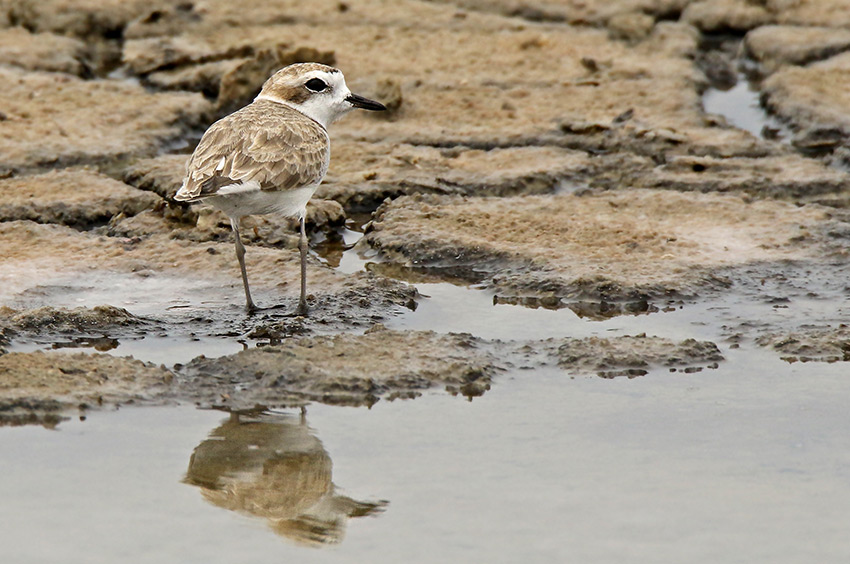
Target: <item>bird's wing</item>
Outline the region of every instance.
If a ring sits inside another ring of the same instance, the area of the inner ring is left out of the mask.
[[[329,158],[329,142],[326,131],[317,123],[296,111],[285,107],[255,107],[253,104],[216,122],[205,133],[187,165],[187,175],[181,188],[175,196],[177,200],[190,201],[217,194],[222,187],[251,183],[263,190],[286,190],[320,182],[326,172]]]

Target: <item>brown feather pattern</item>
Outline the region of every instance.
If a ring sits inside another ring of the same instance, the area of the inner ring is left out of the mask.
[[[174,199],[192,201],[216,194],[222,186],[257,181],[262,190],[287,190],[319,183],[326,173],[330,156],[329,139],[325,130],[321,125],[303,114],[285,105],[265,100],[259,100],[216,122],[205,133],[187,165],[187,178]]]

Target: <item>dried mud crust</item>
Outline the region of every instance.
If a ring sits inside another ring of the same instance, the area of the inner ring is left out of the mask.
[[[742,32],[770,22],[802,26],[822,26],[845,27],[850,23],[850,8],[844,0],[791,1],[777,0],[600,0],[592,2],[585,0],[565,0],[559,1],[543,0],[528,2],[516,0],[442,0],[443,3],[457,5],[470,10],[486,11],[524,19],[534,22],[558,22],[612,27],[616,29],[616,25],[623,16],[645,15],[654,19],[656,23],[662,20],[675,20],[686,21],[707,32]]]
[[[380,98],[394,107],[389,117],[353,114],[333,128],[334,159],[320,197],[337,199],[348,211],[371,211],[386,197],[422,192],[502,195],[551,192],[565,182],[617,188],[628,182],[642,187],[654,183],[653,167],[678,156],[689,155],[726,159],[786,155],[787,151],[734,128],[702,111],[699,94],[707,82],[691,61],[699,47],[699,33],[688,24],[666,21],[687,9],[718,15],[744,10],[766,12],[788,24],[811,23],[812,7],[727,2],[734,10],[684,0],[533,3],[470,1],[459,4],[376,0],[347,6],[331,0],[305,4],[278,1],[237,6],[223,0],[150,6],[135,1],[117,8],[74,0],[15,3],[14,20],[36,31],[64,28],[94,35],[118,25],[122,30],[124,70],[161,89],[191,89],[215,100],[197,122],[204,127],[215,115],[246,102],[275,66],[302,59],[325,60],[344,69],[354,90]],[[693,178],[694,189],[714,190],[712,183]],[[173,193],[173,177],[159,193],[167,198]],[[840,5],[826,2],[821,10],[840,13]],[[755,165],[752,174],[740,163],[742,177],[762,175]],[[688,177],[675,178],[680,185],[692,183]],[[717,189],[728,189],[729,183],[719,182]],[[564,160],[552,162],[560,150]]]
[[[833,56],[850,48],[850,30],[839,28],[770,25],[755,28],[745,36],[743,46],[749,56],[758,61],[763,72],[769,74],[786,64],[797,65],[804,65]]]
[[[736,33],[745,32],[751,29],[773,23],[806,26],[846,27],[850,22],[850,8],[844,0],[793,1],[779,0],[754,1],[748,0],[693,0],[688,2],[681,15],[681,20],[690,23],[705,32],[724,33],[732,32]]]
[[[86,228],[99,223],[104,223],[119,214],[131,216],[154,206],[160,199],[156,195],[139,190],[96,172],[83,169],[64,169],[43,174],[0,180],[0,221],[31,220],[40,223],[59,223],[80,228]]]
[[[87,60],[87,47],[81,40],[50,33],[32,33],[21,27],[0,29],[0,64],[20,67],[29,70],[38,71],[61,72],[81,76],[90,72]]]
[[[187,163],[190,155],[184,154],[165,154],[154,157],[141,159],[134,162],[124,170],[122,175],[125,182],[142,190],[153,192],[170,202],[174,202],[174,195],[179,189],[186,175]]]
[[[48,31],[85,38],[119,37],[129,22],[149,10],[151,4],[149,0],[5,0],[0,6],[6,10],[11,21],[28,29],[41,32]]]
[[[152,155],[166,143],[182,136],[187,130],[205,123],[209,105],[200,94],[182,93],[149,93],[139,86],[126,81],[110,80],[85,81],[70,75],[54,73],[30,72],[4,66],[0,71],[0,80],[5,86],[0,92],[0,105],[3,113],[0,122],[0,152],[4,156],[0,169],[7,174],[42,168],[104,162],[136,155]]]
[[[279,27],[260,9],[242,20],[246,27],[229,27],[216,34],[203,32],[220,25],[230,8],[213,2],[194,24],[173,27],[157,25],[127,43],[125,54],[131,67],[137,51],[146,60],[142,73],[150,79],[150,68],[167,68],[166,73],[206,72],[234,65],[244,51],[284,51],[302,43],[316,46],[317,52],[334,54],[354,90],[399,104],[391,117],[352,114],[331,129],[334,157],[319,196],[339,201],[349,212],[371,211],[385,198],[414,193],[505,195],[553,192],[565,183],[617,188],[627,185],[660,186],[670,177],[682,190],[745,190],[762,198],[834,191],[849,176],[815,161],[804,163],[787,149],[729,126],[722,118],[703,114],[699,93],[708,83],[692,64],[700,36],[690,25],[659,21],[636,46],[611,40],[605,30],[521,23],[517,18],[480,13],[458,13],[453,6],[402,3],[373,17],[364,17],[367,5],[338,14],[329,4],[331,17],[321,20],[328,33],[317,35],[300,8],[284,28],[290,47],[281,47]],[[737,169],[736,177],[713,180],[707,175],[673,174],[668,168],[659,180],[655,166],[684,157],[737,161],[722,168]],[[449,25],[411,29],[390,16],[402,9]],[[763,156],[790,161],[787,169],[760,165]],[[351,57],[345,47],[355,40],[369,56]],[[642,8],[660,14],[681,9],[666,4]],[[616,16],[612,3],[600,9],[600,22]],[[387,58],[384,43],[393,42],[394,56]],[[445,56],[420,48],[426,42]],[[162,56],[145,47],[160,44]],[[374,40],[361,42],[362,35],[374,34]],[[395,51],[405,54],[403,67]]]
[[[372,211],[387,198],[394,198],[404,194],[423,193],[500,196],[550,193],[573,180],[577,183],[584,182],[592,165],[590,157],[584,152],[557,147],[511,147],[486,150],[463,148],[441,148],[427,146],[384,142],[364,143],[343,139],[333,146],[333,156],[328,175],[317,191],[317,196],[338,201],[350,212]]]
[[[160,399],[172,385],[173,374],[165,368],[130,358],[120,358],[109,355],[78,353],[47,353],[38,351],[29,353],[10,353],[0,356],[0,425],[10,425],[36,423],[51,425],[57,423],[69,412],[80,408]]]
[[[437,271],[485,283],[507,299],[544,298],[563,305],[584,301],[600,302],[603,314],[605,302],[625,302],[627,310],[646,309],[645,301],[672,296],[688,296],[713,287],[729,285],[728,270],[744,265],[814,257],[817,250],[812,240],[828,216],[819,206],[800,207],[776,201],[748,202],[736,196],[635,190],[578,196],[570,194],[510,198],[404,197],[380,207],[363,242],[382,252],[384,258],[410,268]]]
[[[228,2],[215,1],[193,8],[191,16],[172,9],[155,10],[157,17],[138,20],[125,31],[124,59],[128,69],[163,87],[189,87],[217,97],[217,106],[228,103],[218,84],[233,67],[268,53],[281,64],[308,46],[316,51],[312,58],[333,56],[336,65],[345,71],[353,90],[388,101],[394,109],[390,117],[353,115],[334,127],[334,139],[351,138],[439,146],[465,145],[480,148],[538,145],[575,146],[588,149],[611,145],[603,136],[587,131],[566,136],[557,123],[606,125],[631,110],[634,137],[617,141],[629,150],[658,151],[643,146],[658,136],[668,141],[664,151],[733,154],[767,150],[742,132],[705,122],[697,93],[704,80],[693,68],[691,59],[697,48],[698,35],[692,27],[668,22],[639,26],[645,39],[634,46],[610,40],[607,30],[576,26],[539,24],[482,11],[462,12],[455,5],[412,1],[394,2],[375,0],[341,8],[337,2],[324,1],[295,6],[266,3],[236,8]],[[650,6],[608,2],[603,19],[616,18],[620,32],[644,10],[662,15],[682,9],[675,1]],[[243,75],[242,80],[258,89],[264,72]],[[353,44],[359,45],[356,55],[348,48]]]
[[[744,32],[759,26],[774,22],[774,16],[766,6],[744,0],[699,0],[688,4],[680,16],[682,20],[693,25],[703,31],[711,33],[734,32]]]
[[[465,10],[494,13],[535,23],[567,23],[602,26],[621,15],[641,14],[656,18],[671,18],[680,13],[690,0],[599,0],[592,2],[584,0],[543,0],[535,1],[513,0],[436,0],[437,2],[459,7]]]
[[[663,164],[655,167],[636,178],[635,185],[640,187],[686,191],[713,192],[736,192],[759,198],[765,197],[803,202],[816,200],[827,195],[839,195],[846,191],[850,176],[842,170],[825,166],[822,162],[794,154],[767,156],[760,158],[722,158],[691,156],[673,157]]]
[[[789,123],[795,133],[792,142],[797,148],[817,153],[831,151],[845,144],[850,136],[850,53],[845,52],[825,60],[803,67],[788,66],[777,71],[764,81],[762,91],[762,101],[770,111]]]

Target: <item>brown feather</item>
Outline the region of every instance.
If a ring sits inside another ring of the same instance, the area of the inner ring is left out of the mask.
[[[329,140],[325,129],[318,123],[288,106],[260,99],[213,124],[205,133],[187,165],[187,176],[175,199],[191,201],[216,194],[221,187],[256,180],[263,190],[287,190],[320,182],[327,170],[329,158]],[[221,168],[222,157],[225,164]]]

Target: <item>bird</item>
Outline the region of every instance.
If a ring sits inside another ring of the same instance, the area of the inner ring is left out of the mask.
[[[385,111],[383,104],[350,92],[341,70],[319,63],[296,63],[278,70],[264,84],[253,102],[213,123],[206,131],[187,163],[185,179],[173,199],[182,202],[205,202],[224,212],[230,220],[249,314],[259,310],[251,298],[239,226],[242,218],[251,215],[277,214],[286,217],[298,217],[300,224],[301,289],[296,315],[307,316],[306,279],[307,242],[305,227],[306,206],[327,172],[330,159],[330,141],[327,131],[329,125],[355,108],[373,111]]]

